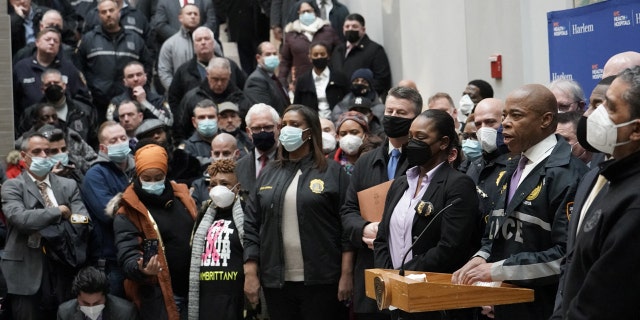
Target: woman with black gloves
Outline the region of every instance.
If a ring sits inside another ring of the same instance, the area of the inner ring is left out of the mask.
[[[337,319],[346,316],[346,310],[340,302],[350,299],[352,288],[352,255],[343,244],[341,221],[339,210],[344,201],[348,180],[348,176],[338,163],[326,159],[322,152],[321,126],[317,112],[303,105],[291,105],[284,112],[279,138],[278,160],[268,165],[261,173],[246,208],[244,248],[245,292],[253,305],[258,302],[258,290],[262,284],[267,305],[271,319]]]
[[[419,115],[412,123],[409,132],[409,141],[406,149],[409,168],[404,176],[396,178],[388,191],[382,220],[379,225],[376,239],[374,243],[374,264],[376,268],[399,269],[447,273],[452,273],[466,263],[477,246],[471,236],[474,230],[478,205],[474,183],[469,177],[453,169],[448,162],[450,151],[459,144],[453,120],[446,112],[438,110],[427,110]],[[408,319],[441,319],[441,313],[411,314],[398,311],[391,314],[402,313],[402,317]],[[458,313],[471,315],[469,310],[461,310],[449,314],[449,319],[457,319]],[[438,212],[459,198],[456,203],[437,216]],[[415,238],[431,223],[420,239]],[[402,258],[407,253],[406,261],[402,265]],[[409,247],[416,242],[413,248]]]

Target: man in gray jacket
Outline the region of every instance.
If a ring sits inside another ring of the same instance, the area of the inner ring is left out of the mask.
[[[86,243],[88,239],[89,217],[80,197],[76,181],[50,174],[52,163],[48,156],[49,150],[49,141],[40,134],[36,133],[24,139],[21,148],[21,156],[25,161],[27,168],[20,176],[5,183],[2,188],[2,208],[7,220],[8,229],[5,250],[0,266],[6,279],[10,297],[13,319],[50,319],[57,305],[51,305],[50,295],[64,291],[66,288],[44,286],[52,281],[62,280],[55,271],[65,270],[84,263],[86,258]],[[57,304],[70,297],[56,297],[61,299]],[[68,256],[61,251],[74,252]],[[64,264],[63,268],[57,269],[60,264]]]

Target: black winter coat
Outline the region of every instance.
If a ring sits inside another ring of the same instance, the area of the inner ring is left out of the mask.
[[[495,207],[491,213],[480,251],[476,254],[493,263],[492,276],[497,281],[504,280],[514,284],[535,289],[535,302],[494,307],[496,319],[548,319],[552,312],[560,273],[560,263],[566,252],[566,244],[568,217],[579,180],[587,170],[586,166],[571,154],[571,147],[561,136],[555,135],[558,141],[551,154],[525,177],[519,185],[511,201],[507,204],[510,178],[517,167],[519,156],[508,163],[506,172],[500,180],[501,193]]]
[[[383,47],[377,43],[373,41],[365,34],[358,44],[349,52],[348,56],[345,57],[346,48],[346,44],[342,44],[335,48],[331,56],[331,68],[342,72],[350,79],[354,71],[361,68],[367,68],[372,70],[374,77],[373,89],[382,97],[386,97],[387,92],[391,87],[391,72],[389,62],[387,56]]]
[[[251,195],[246,207],[245,220],[244,261],[253,260],[258,262],[262,286],[269,288],[281,288],[284,284],[284,257],[282,237],[282,212],[285,194],[296,173],[302,171],[297,188],[297,211],[302,254],[304,261],[304,285],[337,284],[340,278],[343,244],[339,210],[344,201],[348,182],[348,176],[338,163],[328,160],[326,170],[322,172],[314,166],[311,155],[297,162],[287,161],[280,163],[270,163],[261,174],[257,182],[257,187]]]

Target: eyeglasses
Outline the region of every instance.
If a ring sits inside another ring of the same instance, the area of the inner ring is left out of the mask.
[[[269,126],[251,127],[250,128],[250,129],[253,134],[257,134],[263,132],[273,132],[273,131],[275,127],[274,125],[267,125]]]
[[[477,136],[475,132],[471,133],[465,132],[464,131],[461,135],[464,141],[465,140],[469,139],[473,140],[477,140]]]
[[[566,103],[559,103],[557,104],[559,113],[560,112],[566,112],[571,111],[572,106],[581,101],[575,101],[568,104]]]

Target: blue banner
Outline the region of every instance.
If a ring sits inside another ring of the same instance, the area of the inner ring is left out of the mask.
[[[577,81],[584,90],[587,99],[595,86],[602,78],[604,64],[611,56],[624,51],[640,51],[640,2],[636,0],[611,0],[578,8],[547,13],[548,23],[549,53],[550,67],[550,81],[560,78],[568,78]]]

